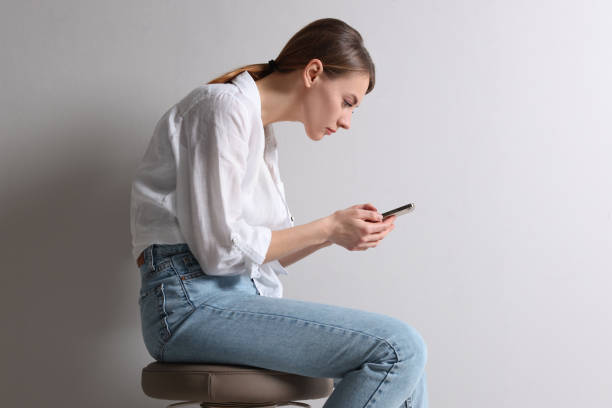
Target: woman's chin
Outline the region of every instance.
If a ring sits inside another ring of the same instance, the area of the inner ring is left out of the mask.
[[[325,133],[320,133],[314,136],[310,134],[308,134],[308,136],[311,140],[318,141],[322,140],[325,136]]]
[[[311,140],[315,141],[319,141],[323,139],[326,135],[326,131],[320,132],[313,132],[308,129],[305,128],[305,131],[307,135]]]

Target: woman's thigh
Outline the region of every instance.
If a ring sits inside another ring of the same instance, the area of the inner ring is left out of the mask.
[[[239,293],[219,296],[204,304],[200,304],[176,329],[164,348],[164,360],[179,362],[205,362],[248,365],[316,377],[338,378],[368,362],[394,363],[424,352],[424,343],[418,332],[404,322],[388,316],[361,310],[319,303]]]
[[[410,361],[419,365],[425,365],[426,347],[421,335],[407,323],[387,315],[346,307],[291,299],[260,296],[248,275],[228,276],[211,276],[203,274],[190,252],[170,251],[167,257],[155,256],[157,262],[149,262],[152,267],[142,266],[143,284],[141,291],[141,309],[145,342],[152,356],[159,361],[246,365],[316,377],[340,378],[350,371],[357,369],[367,362],[379,362],[381,369],[399,361]],[[415,373],[423,368],[414,366]]]

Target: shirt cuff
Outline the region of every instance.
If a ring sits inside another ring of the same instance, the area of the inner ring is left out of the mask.
[[[244,239],[240,234],[235,231],[232,231],[231,238],[233,245],[242,251],[249,259],[253,263],[260,265],[262,265],[271,242],[272,231],[269,227],[261,226],[255,226],[248,232],[249,239]]]
[[[270,264],[272,268],[277,274],[281,274],[288,275],[289,273],[286,268],[282,266],[278,259],[277,260],[271,261]]]

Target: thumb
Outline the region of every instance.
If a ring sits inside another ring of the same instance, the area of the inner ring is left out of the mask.
[[[378,215],[379,217],[378,211],[375,206],[374,207],[371,203],[367,203],[360,206],[361,209],[368,210],[363,219],[366,221],[375,222],[379,222],[383,220],[378,218]]]
[[[360,208],[368,210],[378,211],[375,206],[370,203],[365,203],[367,204],[363,204]]]

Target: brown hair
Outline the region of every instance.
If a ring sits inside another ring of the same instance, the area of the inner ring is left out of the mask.
[[[375,82],[375,66],[363,43],[363,39],[359,32],[341,20],[333,18],[323,18],[310,23],[294,34],[284,47],[274,62],[275,67],[271,67],[268,63],[253,64],[240,67],[224,74],[207,83],[227,83],[244,71],[248,71],[251,76],[255,80],[261,79],[276,70],[280,72],[289,72],[304,68],[310,60],[315,58],[320,59],[324,67],[323,73],[331,79],[348,72],[364,72],[369,74],[369,83],[366,94],[373,90]]]

